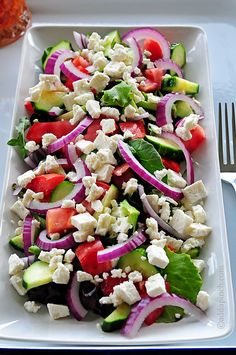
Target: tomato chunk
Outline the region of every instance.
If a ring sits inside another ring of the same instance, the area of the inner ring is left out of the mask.
[[[160,44],[156,41],[149,38],[145,40],[143,45],[143,49],[149,51],[151,54],[149,58],[152,61],[154,61],[163,57],[162,48],[161,50]]]
[[[146,325],[150,325],[156,322],[156,321],[160,316],[163,312],[164,311],[164,307],[161,307],[156,309],[152,312],[145,318],[144,322]]]
[[[73,91],[73,80],[69,78],[66,78],[66,80],[64,84],[67,88],[69,88],[70,91]]]
[[[30,115],[32,115],[34,112],[34,108],[31,102],[29,101],[25,101],[24,106],[26,110],[29,114]]]
[[[112,183],[114,183],[117,187],[121,189],[122,187],[123,182],[127,182],[129,179],[134,177],[134,175],[128,164],[129,163],[123,163],[115,168],[113,172],[112,179]]]
[[[184,141],[183,142],[188,151],[191,153],[194,151],[205,141],[206,137],[204,129],[198,124],[197,126],[190,131],[192,135],[192,137],[190,140]]]
[[[162,160],[162,162],[166,169],[170,169],[178,173],[180,172],[180,164],[177,162],[167,158],[161,158]]]
[[[98,130],[102,130],[101,121],[103,119],[95,119],[87,129],[87,131],[85,135],[84,134],[84,139],[92,142],[96,139]],[[115,130],[112,132],[107,134],[105,134],[109,136],[114,134],[119,133],[119,128],[117,124],[115,122]]]
[[[97,258],[97,252],[101,250],[105,250],[101,242],[97,237],[96,240],[92,242],[86,242],[80,245],[76,248],[75,253],[80,263],[83,270],[93,275],[93,276],[98,275],[104,272],[110,271],[112,268],[112,266],[110,262],[98,263]]]
[[[61,233],[74,228],[74,227],[71,223],[71,217],[77,213],[76,209],[72,208],[54,208],[56,209],[51,209],[47,211],[46,218],[46,229],[48,234],[55,233]]]
[[[36,176],[29,184],[27,184],[26,188],[29,189],[33,190],[35,192],[43,192],[44,194],[44,200],[50,197],[50,195],[53,189],[65,179],[65,176],[61,174],[57,174],[53,173],[52,174],[48,174]]]
[[[149,93],[154,91],[160,89],[161,86],[159,84],[148,79],[147,78],[144,82],[144,84],[140,84],[138,88],[139,88],[139,90],[144,92]]]
[[[55,122],[35,122],[29,129],[26,135],[26,140],[28,141],[32,140],[36,142],[37,143],[41,143],[42,141],[42,136],[46,133],[51,133],[55,135],[58,138],[68,134],[70,132],[76,127],[72,125],[67,121],[57,121]]]
[[[77,67],[79,66],[85,68],[89,66],[90,64],[86,59],[81,56],[78,56],[74,58],[72,62],[73,62],[73,64]]]
[[[128,281],[128,277],[122,278],[117,278],[119,277],[113,278],[110,276],[108,276],[106,280],[105,278],[101,284],[101,289],[104,295],[104,296],[108,296],[113,292],[113,288],[117,285],[121,284],[123,282]]]
[[[163,71],[159,69],[155,68],[151,69],[149,69],[145,70],[145,74],[146,78],[158,84],[159,88],[161,88],[163,73]]]
[[[120,128],[122,132],[124,132],[128,130],[134,135],[132,138],[133,139],[144,138],[146,134],[146,132],[143,120],[138,120],[140,121],[135,121],[123,122],[119,123]]]

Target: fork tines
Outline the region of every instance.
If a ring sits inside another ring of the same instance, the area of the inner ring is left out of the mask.
[[[222,115],[222,106],[219,102],[219,123],[218,140],[219,154],[220,168],[222,172],[236,172],[236,132],[235,111],[235,107],[233,102],[232,104],[232,119],[229,123],[229,117],[227,103],[225,103],[224,107],[224,111]],[[232,144],[233,149],[230,149],[230,130],[232,133],[232,140],[233,146]],[[224,123],[225,129],[223,133],[222,116],[224,116]],[[224,160],[224,152],[226,158]]]

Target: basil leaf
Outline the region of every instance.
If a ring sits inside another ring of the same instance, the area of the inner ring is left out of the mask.
[[[8,145],[17,147],[20,155],[23,159],[27,156],[27,151],[25,148],[25,131],[30,125],[30,124],[29,120],[25,117],[24,117],[20,119],[19,123],[16,127],[16,131],[18,132],[18,136],[9,140],[7,143]]]
[[[123,81],[118,84],[114,86],[110,89],[109,90],[105,90],[101,100],[104,105],[110,106],[114,106],[125,107],[129,104],[130,104],[133,99],[132,88],[132,87]]]
[[[170,323],[175,322],[179,320],[183,317],[184,313],[184,311],[182,308],[175,306],[165,306],[164,309],[163,313],[160,315],[156,322],[159,323]],[[175,315],[178,314],[181,316],[178,318],[176,318]]]
[[[153,146],[152,144],[148,142],[143,139],[138,139],[130,141],[129,140],[129,144],[133,149],[134,154],[138,160],[146,170],[148,170],[152,175],[156,170],[160,170],[164,169],[164,165],[162,163],[161,157],[160,155]]]
[[[167,280],[170,284],[171,293],[181,296],[189,300],[194,303],[196,302],[197,295],[201,288],[202,284],[202,279],[197,269],[194,265],[189,255],[182,253],[179,254],[171,251],[167,248],[165,248],[166,254],[169,259],[169,263],[163,271],[163,273],[167,275]]]

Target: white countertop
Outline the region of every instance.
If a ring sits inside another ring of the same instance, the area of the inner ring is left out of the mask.
[[[61,0],[27,0],[33,14],[33,23],[53,23],[114,24],[118,23],[150,25],[167,24],[194,24],[202,26],[205,30],[208,36],[211,71],[215,108],[216,120],[218,111],[218,102],[233,102],[236,98],[236,68],[235,64],[236,52],[235,40],[236,36],[236,0],[224,0],[224,7],[221,0],[155,0],[129,0],[129,5],[127,0],[95,0],[69,0],[65,2]],[[0,186],[2,186],[4,177],[4,171],[7,155],[7,141],[10,137],[10,128],[22,43],[22,39],[17,42],[0,50],[0,146],[1,150],[0,159]],[[235,213],[236,209],[236,197],[230,185],[222,184],[230,253],[233,282],[235,288],[236,282],[236,261],[234,257],[236,253],[236,241],[235,237],[236,223]],[[225,339],[175,345],[166,348],[187,347],[236,347],[236,331],[235,331]],[[50,345],[44,344],[12,342],[0,340],[0,348],[44,348]],[[53,348],[58,346],[54,343]]]

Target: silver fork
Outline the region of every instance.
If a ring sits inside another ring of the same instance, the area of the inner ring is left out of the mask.
[[[223,112],[221,103],[219,103],[219,122],[218,141],[219,161],[220,163],[221,179],[226,182],[231,184],[236,192],[236,132],[235,111],[235,107],[233,102],[232,104],[232,121],[230,124],[229,121],[228,108],[225,102],[224,109],[224,113],[222,116],[222,112]],[[225,130],[225,144],[223,138],[222,117],[224,114]],[[232,131],[232,136],[233,148],[230,152],[230,128]],[[223,154],[224,148],[226,155],[226,161],[224,161],[224,152]]]

